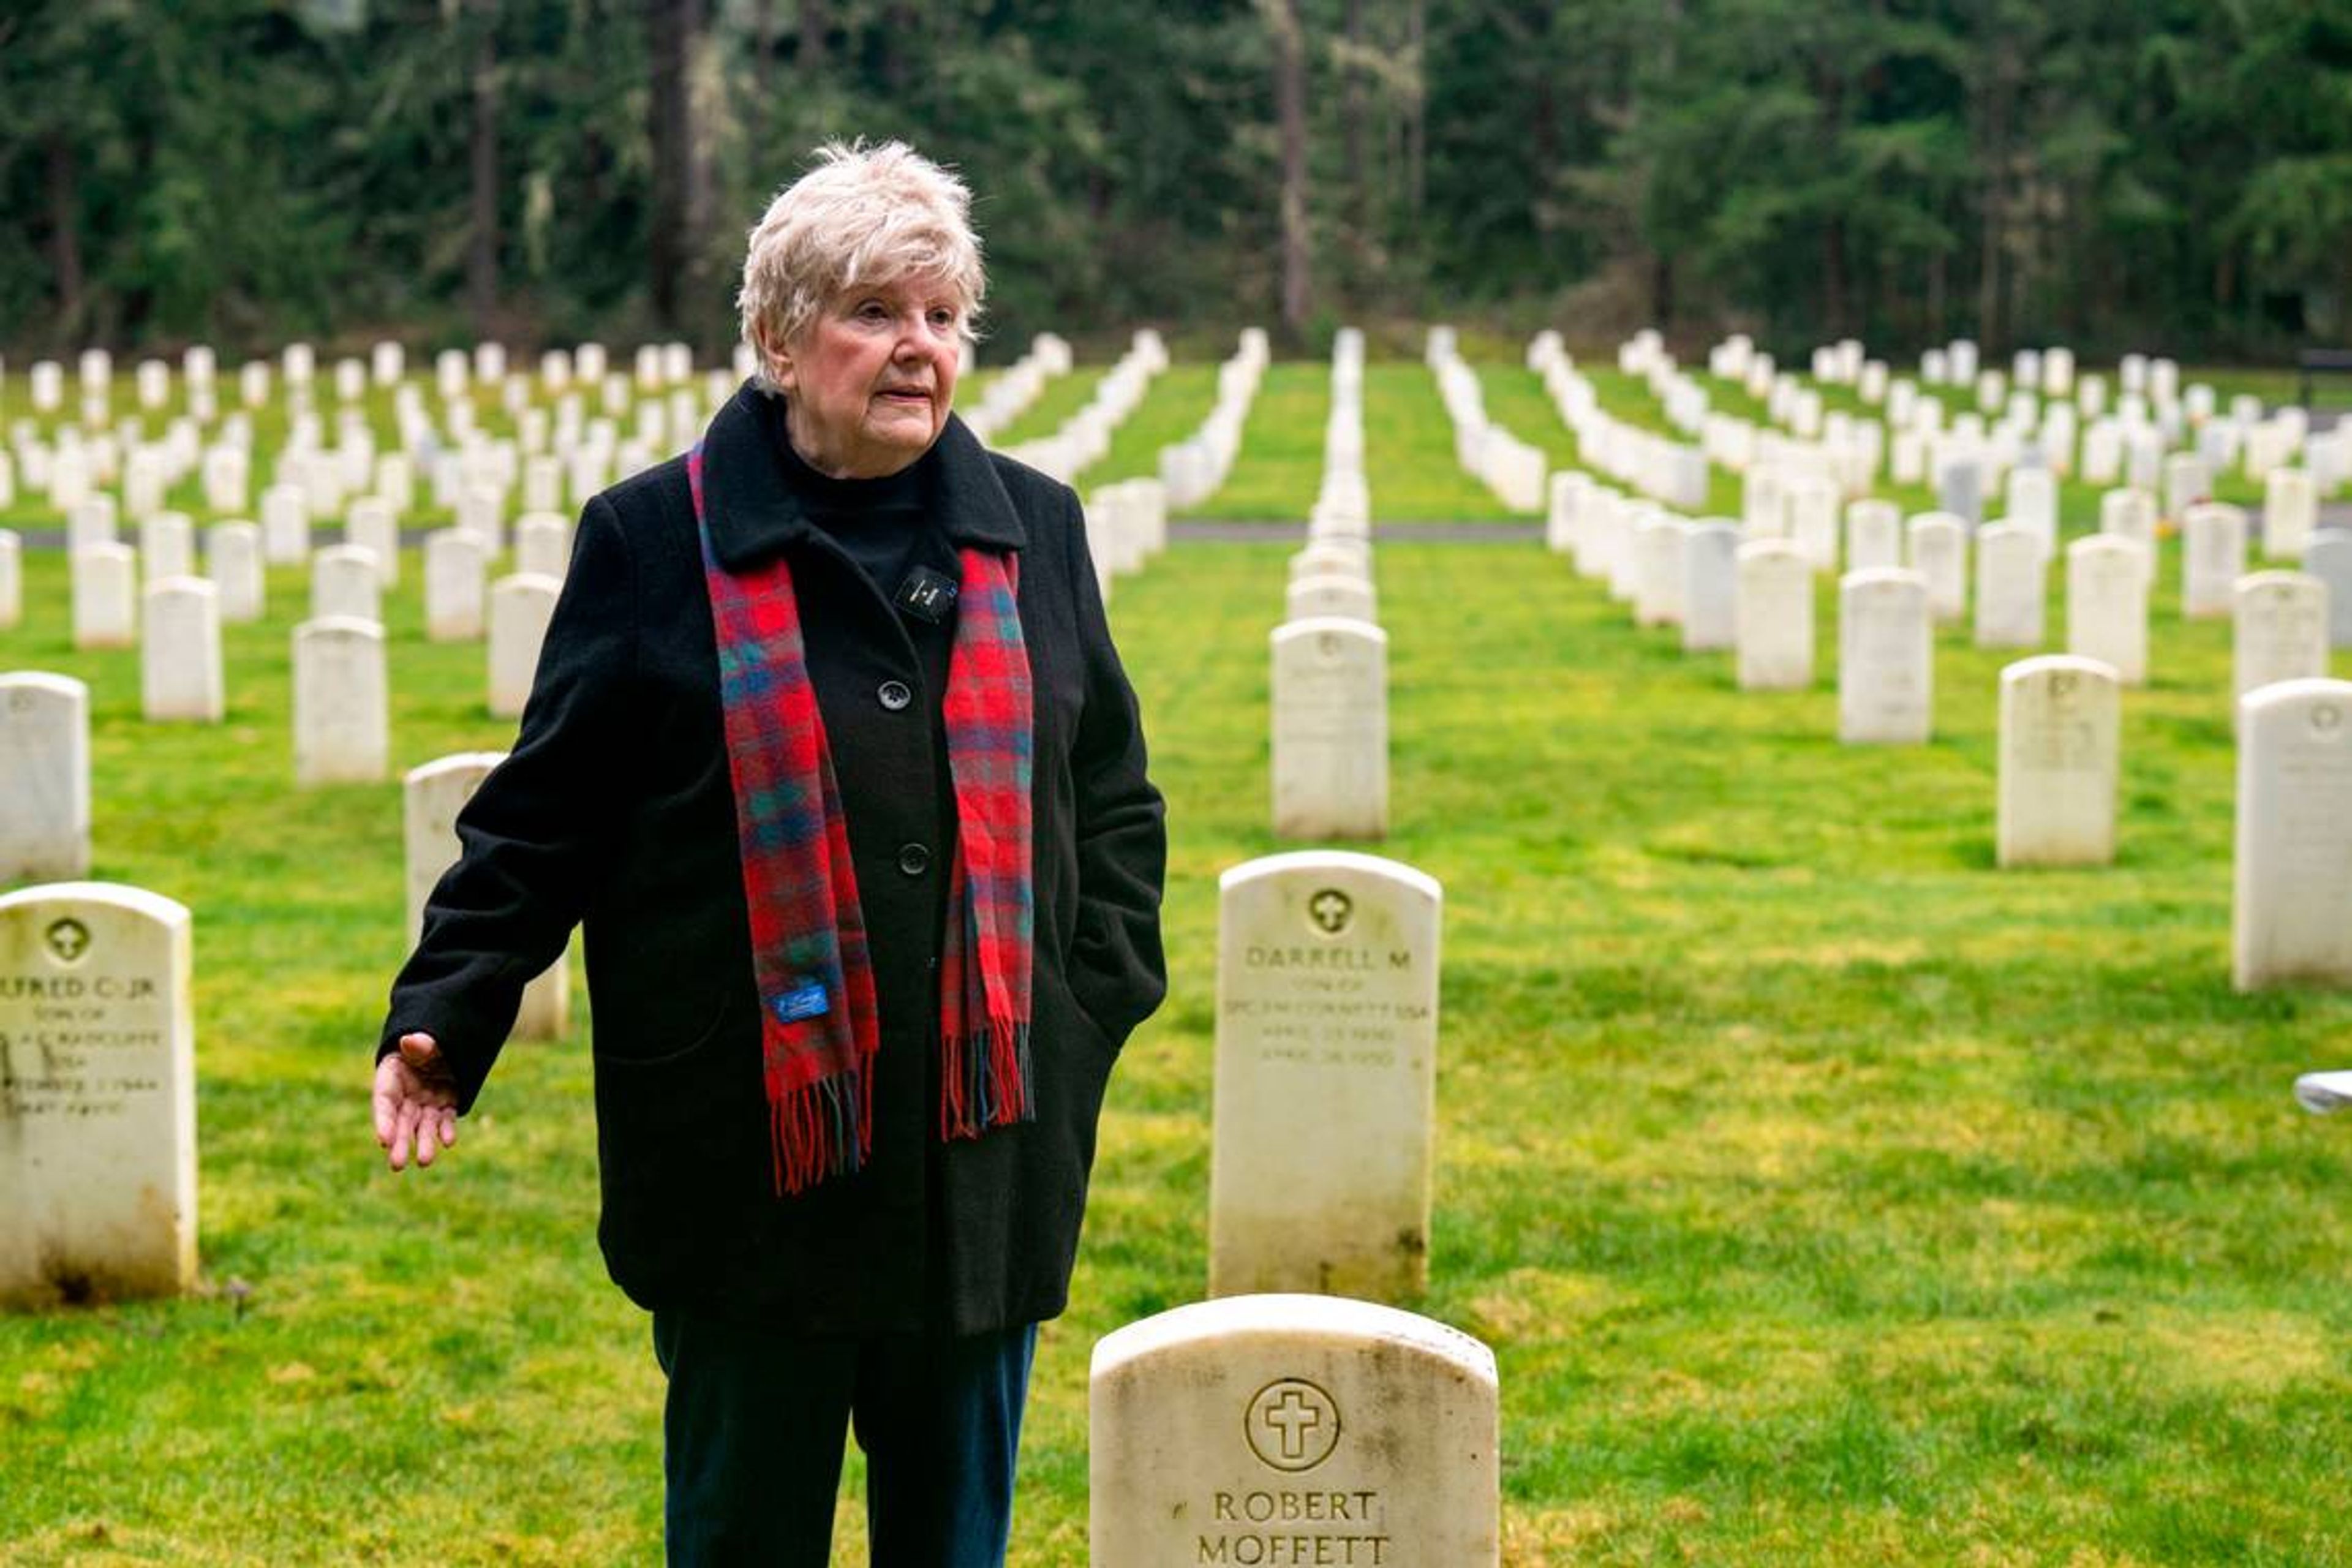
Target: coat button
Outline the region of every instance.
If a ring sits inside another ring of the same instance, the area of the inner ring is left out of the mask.
[[[912,700],[912,691],[906,683],[893,679],[881,683],[877,689],[877,700],[884,709],[894,712],[905,710]]]
[[[910,878],[920,877],[927,871],[930,862],[930,850],[923,844],[911,842],[902,846],[898,853],[898,865],[903,875]]]

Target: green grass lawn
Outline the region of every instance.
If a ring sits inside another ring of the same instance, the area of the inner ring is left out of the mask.
[[[1391,655],[1393,856],[1446,889],[1437,1180],[1427,1311],[1494,1346],[1503,1384],[1505,1560],[1511,1564],[2352,1564],[2340,1491],[2352,1428],[2352,1129],[2293,1109],[2296,1071],[2352,1062],[2352,994],[2229,990],[2232,781],[2227,624],[2179,619],[2175,543],[2154,600],[2151,686],[2126,695],[2120,855],[2112,868],[2000,873],[1992,859],[1997,655],[1939,635],[1936,740],[1916,749],[1836,744],[1832,590],[1819,601],[1822,682],[1806,693],[1739,694],[1727,656],[1688,657],[1533,545],[1389,543],[1376,561]],[[659,1560],[659,1381],[643,1318],[605,1282],[597,1257],[585,1009],[566,1042],[513,1047],[444,1167],[393,1178],[367,1126],[368,1058],[403,937],[397,784],[292,790],[287,659],[302,575],[274,572],[268,621],[230,632],[226,724],[151,727],[138,720],[136,655],[70,649],[60,559],[28,552],[25,625],[0,634],[0,667],[74,674],[93,688],[96,876],[154,889],[194,910],[204,1287],[186,1300],[0,1318],[0,1563],[643,1563]],[[1072,1310],[1042,1341],[1012,1560],[1026,1567],[1086,1562],[1086,1358],[1097,1336],[1205,1289],[1217,873],[1279,845],[1267,830],[1265,637],[1280,612],[1288,531],[1279,543],[1180,546],[1118,586],[1113,619],[1142,699],[1171,813],[1170,1004],[1130,1041],[1111,1089]],[[388,603],[397,767],[511,739],[485,711],[482,648],[424,643],[415,559]],[[1501,514],[1458,469],[1427,371],[1400,363],[1367,374],[1373,501],[1380,516]],[[1273,366],[1213,516],[1302,517],[1319,474],[1328,366]],[[1489,414],[1559,458],[1570,440],[1530,376],[1484,366]],[[1205,414],[1213,382],[1177,366],[1139,411],[1183,435]],[[854,1458],[839,1561],[863,1561]]]

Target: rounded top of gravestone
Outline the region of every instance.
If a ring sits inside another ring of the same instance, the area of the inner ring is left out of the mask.
[[[2136,538],[2122,533],[2099,532],[2083,536],[2069,542],[2066,547],[2069,555],[2090,555],[2128,553],[2136,556],[2146,556],[2147,546]]]
[[[0,692],[26,695],[39,693],[52,698],[78,701],[87,705],[89,689],[86,683],[76,678],[49,672],[19,670],[0,672]]]
[[[1257,858],[1227,868],[1219,878],[1221,896],[1253,882],[1286,876],[1325,876],[1347,874],[1388,881],[1433,900],[1442,900],[1442,886],[1433,877],[1402,862],[1356,851],[1331,849],[1310,849],[1286,852]]]
[[[1911,588],[1925,593],[1927,581],[1924,574],[1913,569],[1890,566],[1876,566],[1850,570],[1840,578],[1841,590],[1848,592],[1891,587]]]
[[[347,616],[329,616],[303,621],[293,629],[297,640],[309,640],[322,637],[360,637],[379,642],[384,639],[384,630],[379,623],[361,617]]]
[[[1784,560],[1805,565],[1810,572],[1810,557],[1804,548],[1792,540],[1783,537],[1769,537],[1746,540],[1738,548],[1738,555],[1741,561],[1768,560]]]
[[[499,578],[490,586],[493,595],[506,595],[527,592],[554,595],[559,595],[564,585],[563,579],[549,574],[530,572],[517,572]]]
[[[103,906],[142,917],[156,923],[171,927],[190,925],[193,916],[185,906],[159,893],[133,886],[100,881],[79,880],[34,885],[0,895],[0,918],[37,906],[53,903]]]
[[[2341,737],[2352,735],[2352,681],[2312,676],[2271,683],[2254,689],[2240,699],[2240,710],[2250,718],[2281,709],[2306,706],[2312,710],[2315,729]]]
[[[1297,1293],[1234,1296],[1176,1308],[1112,1331],[1095,1344],[1090,1375],[1098,1380],[1132,1363],[1166,1353],[1215,1349],[1239,1341],[1275,1342],[1288,1340],[1322,1346],[1351,1343],[1366,1348],[1397,1346],[1445,1363],[1461,1374],[1491,1388],[1498,1380],[1493,1351],[1475,1337],[1436,1321],[1398,1308],[1346,1298]]]
[[[508,752],[485,751],[461,752],[446,755],[408,770],[404,775],[404,784],[413,786],[426,784],[446,775],[468,773],[486,774],[505,760]]]
[[[2000,676],[2004,686],[2053,675],[2073,675],[2120,685],[2120,675],[2114,666],[2105,661],[2077,655],[2052,654],[2032,657],[2012,662],[2002,668]]]
[[[1275,627],[1270,635],[1271,641],[1277,647],[1293,642],[1319,637],[1344,637],[1351,641],[1386,645],[1388,633],[1377,625],[1352,617],[1318,616],[1287,621]]]
[[[2326,585],[2324,580],[2305,572],[2279,568],[2264,570],[2244,574],[2236,579],[2233,589],[2241,595],[2282,591],[2314,593],[2323,591]]]

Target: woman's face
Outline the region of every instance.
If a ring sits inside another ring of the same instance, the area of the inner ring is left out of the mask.
[[[787,396],[788,432],[795,451],[818,471],[844,479],[880,478],[904,469],[928,450],[946,425],[957,376],[962,311],[953,290],[942,279],[908,279],[847,290],[826,302],[796,342],[771,349],[771,376]]]

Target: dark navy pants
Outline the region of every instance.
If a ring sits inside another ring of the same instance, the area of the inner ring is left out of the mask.
[[[867,1508],[872,1568],[1003,1568],[1008,1542],[1017,1443],[1036,1338],[1035,1325],[961,1338],[914,1335],[862,1338],[781,1334],[707,1313],[663,1309],[652,1320],[656,1355],[669,1381],[665,1415],[666,1531],[670,1568],[827,1568],[845,1435],[852,1429],[868,1461]]]

